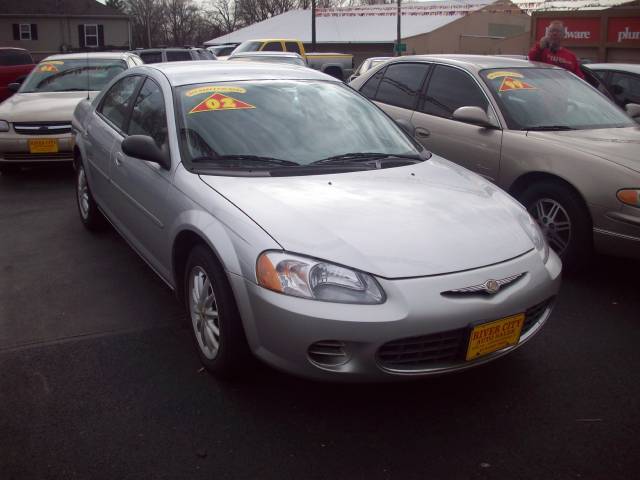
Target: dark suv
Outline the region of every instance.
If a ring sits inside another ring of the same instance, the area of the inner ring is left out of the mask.
[[[205,49],[201,48],[185,47],[187,48],[164,48],[142,49],[133,51],[133,53],[137,54],[146,64],[178,61],[201,60],[217,60],[216,56],[211,52]]]

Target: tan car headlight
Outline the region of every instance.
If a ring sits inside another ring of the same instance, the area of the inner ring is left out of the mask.
[[[619,201],[627,205],[636,207],[640,207],[640,189],[624,189],[617,192],[617,197]]]
[[[371,275],[327,262],[307,257],[281,252],[263,252],[257,260],[256,273],[259,285],[265,288],[288,295],[317,300],[340,303],[365,304],[381,304],[386,300],[382,289]]]
[[[8,122],[3,120],[0,120],[0,132],[8,132],[10,128]]]

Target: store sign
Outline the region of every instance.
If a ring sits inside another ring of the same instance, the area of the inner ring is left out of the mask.
[[[565,28],[565,41],[570,44],[592,43],[601,41],[601,27],[600,18],[561,18],[555,17],[553,18],[538,18],[536,26],[536,37],[539,41],[543,36],[547,35],[549,25],[551,21],[556,20],[562,21]]]
[[[610,18],[608,24],[608,30],[607,41],[612,43],[633,44],[640,44],[640,17],[630,17],[628,18]]]

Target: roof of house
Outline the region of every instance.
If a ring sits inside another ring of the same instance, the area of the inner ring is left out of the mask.
[[[395,41],[397,31],[396,4],[338,8],[318,8],[316,18],[316,40],[320,43],[391,43]],[[406,4],[402,4],[402,37],[406,38],[430,32],[456,20],[469,13],[495,3],[497,0],[441,0],[437,1]],[[311,42],[311,10],[293,10],[205,42],[210,45],[232,42],[241,42],[258,38],[296,38],[306,43]]]
[[[105,5],[95,0],[0,0],[0,14],[29,15],[66,15],[127,16],[121,12]]]

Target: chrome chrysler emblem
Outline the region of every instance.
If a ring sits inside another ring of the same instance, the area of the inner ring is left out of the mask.
[[[494,294],[498,292],[500,288],[500,284],[495,280],[493,279],[489,279],[483,284],[484,288],[485,291],[490,294]]]

